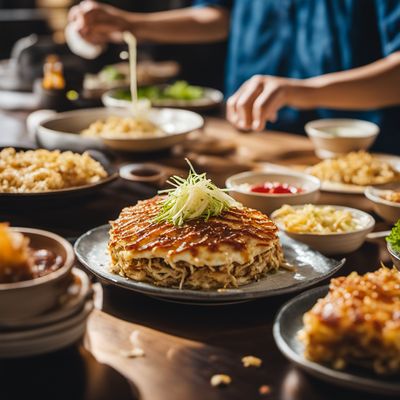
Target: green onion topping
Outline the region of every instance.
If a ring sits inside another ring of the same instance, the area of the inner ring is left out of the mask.
[[[155,218],[155,222],[168,222],[180,227],[187,221],[197,219],[203,219],[206,221],[211,217],[220,215],[224,211],[233,207],[241,207],[242,205],[234,200],[232,197],[225,193],[226,189],[220,189],[207,178],[205,173],[201,174],[197,174],[189,160],[186,160],[190,168],[187,179],[177,176],[173,176],[167,182],[175,188],[158,191],[160,195],[167,193],[167,197],[162,200],[160,214]]]

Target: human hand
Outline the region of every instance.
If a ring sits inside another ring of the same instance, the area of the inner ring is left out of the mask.
[[[126,14],[123,10],[102,3],[98,3],[90,0],[86,0],[71,8],[68,16],[70,23],[75,24],[80,35],[87,41],[93,44],[102,45],[111,42],[122,42],[122,33],[130,28]]]
[[[266,122],[270,121],[275,122],[277,118],[277,114],[280,108],[293,103],[297,103],[303,85],[301,80],[269,76],[255,75],[241,86],[238,91],[229,98],[227,102],[227,118],[233,125],[242,130],[251,130],[260,131],[264,129]]]

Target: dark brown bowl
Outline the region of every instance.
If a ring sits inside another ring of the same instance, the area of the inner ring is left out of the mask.
[[[24,281],[12,283],[0,283],[0,318],[1,322],[16,320],[33,317],[42,314],[58,305],[62,294],[64,293],[71,279],[71,269],[75,261],[75,257],[73,249],[69,242],[56,234],[46,231],[28,228],[14,228],[11,230],[19,232],[30,239],[30,246],[34,249],[46,249],[51,251],[62,258],[62,264],[58,269],[42,277]]]

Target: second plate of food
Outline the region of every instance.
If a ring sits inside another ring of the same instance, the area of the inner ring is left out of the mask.
[[[80,154],[69,151],[63,152],[57,150],[51,151],[44,149],[26,149],[9,147],[0,149],[0,162],[3,168],[0,172],[0,204],[9,207],[15,207],[19,205],[48,205],[50,200],[64,201],[69,199],[88,195],[94,193],[118,178],[118,171],[105,154],[99,151],[93,150]]]
[[[331,192],[357,194],[363,194],[367,186],[375,186],[400,181],[400,157],[394,155],[380,154],[373,154],[362,151],[357,152],[352,152],[337,158],[324,160],[314,166],[307,168],[306,172],[315,176],[321,180],[321,190]]]
[[[223,303],[248,300],[278,295],[298,291],[322,281],[336,272],[343,266],[345,259],[340,260],[330,259],[302,244],[289,238],[282,233],[280,237],[286,262],[294,267],[294,270],[281,268],[276,273],[271,273],[258,281],[233,289],[199,290],[171,287],[162,287],[151,284],[130,279],[111,272],[111,259],[107,249],[109,240],[110,225],[103,225],[87,232],[76,241],[75,251],[80,262],[93,273],[106,282],[131,290],[152,296],[183,302],[208,303]]]
[[[142,87],[138,88],[138,94],[139,98],[144,98],[149,99],[154,107],[165,107],[189,109],[195,111],[204,111],[204,110],[218,107],[223,102],[223,94],[219,90],[203,87],[193,86],[184,81],[177,81],[173,84],[169,85],[157,85]],[[131,102],[131,97],[130,90],[126,88],[120,89],[121,88],[108,91],[102,97],[103,104],[107,107],[113,107],[126,108],[130,106]]]
[[[389,284],[384,282],[392,281],[392,286],[397,285],[393,281],[397,272],[383,268],[379,270],[362,276],[353,273],[348,276],[335,279],[328,298],[328,286],[319,287],[298,295],[283,306],[276,317],[273,329],[274,337],[278,347],[285,356],[300,368],[312,375],[335,385],[373,393],[396,396],[400,396],[400,384],[395,369],[399,370],[395,347],[389,347],[398,333],[394,320],[382,322],[390,313],[390,307],[396,308],[395,302],[389,303]],[[368,314],[373,307],[386,310],[379,313],[374,312],[373,317]],[[366,290],[373,291],[365,295],[365,301],[362,300]],[[374,289],[380,295],[374,297]],[[352,296],[352,292],[358,292],[357,296]]]

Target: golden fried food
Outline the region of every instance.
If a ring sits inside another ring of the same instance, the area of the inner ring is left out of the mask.
[[[8,223],[0,223],[0,283],[7,282],[14,280],[20,280],[24,278],[31,278],[31,263],[29,251],[29,239],[20,233],[11,230]]]
[[[311,174],[323,181],[327,181],[364,186],[371,185],[383,184],[400,180],[400,173],[388,162],[382,160],[364,151],[352,152],[344,156],[333,159],[327,159],[317,164],[310,169]]]
[[[77,187],[98,182],[103,178],[107,177],[107,173],[99,162],[94,159],[87,153],[79,154],[69,151],[63,152],[57,151],[49,151],[44,149],[23,151],[17,151],[13,148],[5,148],[0,153],[0,192],[7,193],[29,193],[42,192]]]
[[[376,271],[367,273],[363,276],[353,271],[349,276],[332,279],[327,296],[319,300],[303,317],[304,327],[298,336],[305,346],[305,357],[313,361],[328,364],[338,369],[343,369],[349,364],[359,364],[374,370],[378,374],[400,373],[400,272],[395,269],[389,269],[382,267]]]
[[[108,248],[112,259],[111,271],[135,280],[152,283],[156,285],[168,287],[188,287],[196,289],[207,289],[235,287],[249,283],[262,277],[269,271],[278,269],[282,265],[283,257],[276,226],[267,216],[256,210],[233,207],[207,220],[201,219],[190,220],[181,225],[174,225],[168,222],[154,222],[161,209],[162,197],[157,197],[140,202],[134,206],[123,209],[118,219],[111,222],[110,239]]]

